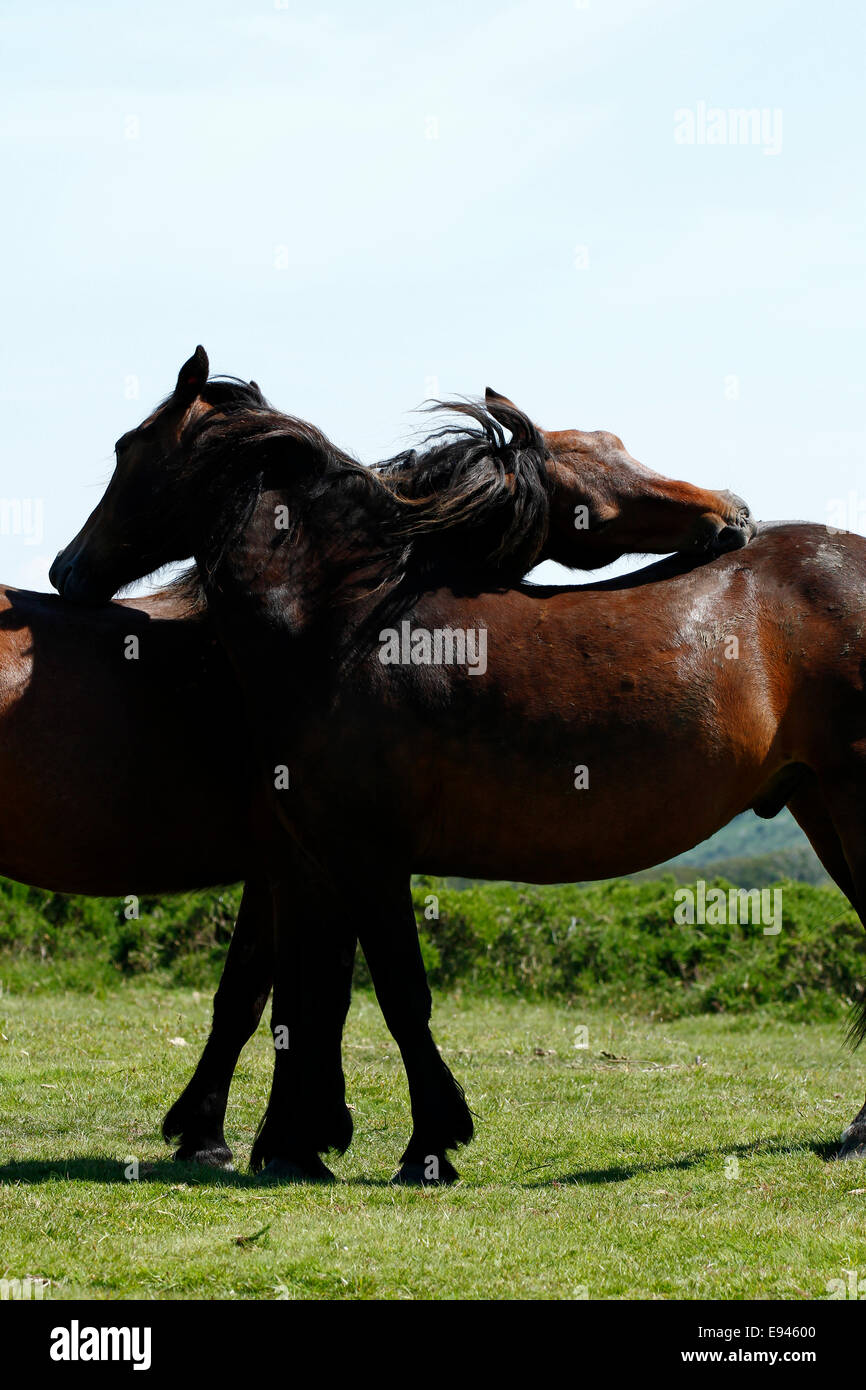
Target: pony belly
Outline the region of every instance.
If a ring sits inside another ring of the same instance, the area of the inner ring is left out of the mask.
[[[508,777],[494,776],[489,765],[467,776],[465,766],[450,784],[447,777],[439,784],[436,808],[424,827],[412,868],[447,875],[541,883],[599,879],[630,874],[668,860],[708,838],[751,803],[766,776],[760,749],[748,759],[738,750],[705,749],[701,760],[690,741],[662,748],[638,738],[643,754],[638,759],[629,748],[567,764],[561,756],[542,765],[511,761]]]
[[[209,773],[204,757],[191,767],[143,743],[138,756],[130,757],[130,747],[79,746],[73,738],[51,746],[28,740],[26,748],[8,736],[0,754],[0,874],[33,886],[61,892],[103,896],[179,891],[235,881],[244,876],[247,861],[246,798],[240,778],[227,774],[225,785]]]
[[[208,679],[207,650],[198,631],[181,622],[156,624],[142,636],[142,659],[126,660],[127,630],[141,618],[118,605],[95,610],[65,609],[45,595],[16,595],[14,607],[22,609],[18,626],[0,630],[0,873],[24,883],[55,891],[103,896],[179,891],[243,878],[247,856],[246,809],[248,798],[240,745],[233,732],[231,699],[216,680]]]
[[[248,863],[245,842],[235,827],[227,827],[203,841],[189,835],[188,827],[169,824],[142,826],[128,817],[113,823],[78,825],[73,833],[50,824],[22,835],[20,823],[13,832],[0,820],[0,875],[34,887],[57,892],[103,897],[124,897],[130,894],[173,893],[237,882],[246,876]]]

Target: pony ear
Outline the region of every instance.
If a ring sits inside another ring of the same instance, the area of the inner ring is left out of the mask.
[[[536,439],[537,431],[528,418],[511,400],[497,392],[488,386],[485,391],[485,404],[488,414],[511,433],[514,444],[522,445],[533,443]]]
[[[508,422],[501,420],[497,411],[503,409],[514,412],[519,409],[506,397],[489,386],[485,390],[485,404],[490,414],[504,424]]]
[[[181,368],[179,373],[174,393],[175,400],[192,401],[202,390],[207,381],[209,372],[209,364],[208,357],[203,347],[199,345],[193,354]]]

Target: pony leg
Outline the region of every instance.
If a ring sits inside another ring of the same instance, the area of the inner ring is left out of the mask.
[[[859,909],[855,899],[856,892],[852,875],[841,842],[829,813],[821,798],[816,781],[811,780],[788,801],[788,808],[805,834],[826,871],[859,913]]]
[[[220,982],[214,1001],[212,1029],[194,1075],[163,1121],[163,1135],[167,1142],[177,1137],[180,1142],[174,1156],[177,1160],[202,1162],[219,1167],[231,1167],[233,1157],[224,1137],[224,1120],[231,1081],[241,1051],[258,1026],[271,987],[273,971],[272,905],[267,879],[247,882]]]
[[[843,770],[821,779],[822,798],[826,802],[850,875],[852,891],[846,890],[865,927],[866,923],[866,750],[854,753],[853,761]],[[866,1158],[866,1103],[842,1134],[838,1159]],[[851,1037],[859,1043],[866,1035],[866,999],[859,1005],[859,1016],[852,1028]]]
[[[429,1029],[432,1001],[424,967],[408,884],[399,894],[381,901],[365,912],[359,935],[385,1021],[400,1049],[407,1075],[414,1129],[393,1182],[417,1185],[431,1185],[454,1182],[459,1175],[447,1157],[447,1150],[469,1142],[473,1136],[473,1121],[462,1089],[440,1055]]]
[[[356,940],[354,930],[346,925],[346,915],[334,912],[327,889],[318,894],[300,888],[296,874],[291,881],[273,881],[275,968],[272,1020],[275,1060],[271,1095],[250,1156],[254,1173],[264,1169],[266,1178],[284,1181],[333,1181],[333,1175],[318,1155],[333,1149],[343,1153],[352,1139],[352,1117],[346,1105],[341,1052],[342,1033],[349,1006]]]

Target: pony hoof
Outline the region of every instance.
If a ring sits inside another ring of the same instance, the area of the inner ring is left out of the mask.
[[[226,1146],[199,1147],[194,1145],[181,1145],[172,1155],[173,1161],[177,1162],[198,1164],[225,1171],[234,1171],[233,1155],[230,1149]]]
[[[335,1174],[316,1156],[302,1163],[291,1160],[278,1158],[271,1159],[265,1166],[260,1176],[260,1181],[267,1183],[336,1183]]]
[[[392,1185],[420,1186],[425,1187],[450,1185],[459,1180],[459,1173],[447,1158],[434,1156],[423,1162],[405,1161],[392,1179]]]
[[[842,1145],[836,1156],[837,1160],[866,1159],[866,1125],[859,1123],[854,1123],[845,1130],[841,1137]]]

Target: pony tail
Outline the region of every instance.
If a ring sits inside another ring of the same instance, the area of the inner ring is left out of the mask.
[[[848,1028],[846,1035],[846,1043],[852,1050],[856,1050],[866,1039],[866,991],[856,1007],[855,1016]]]

